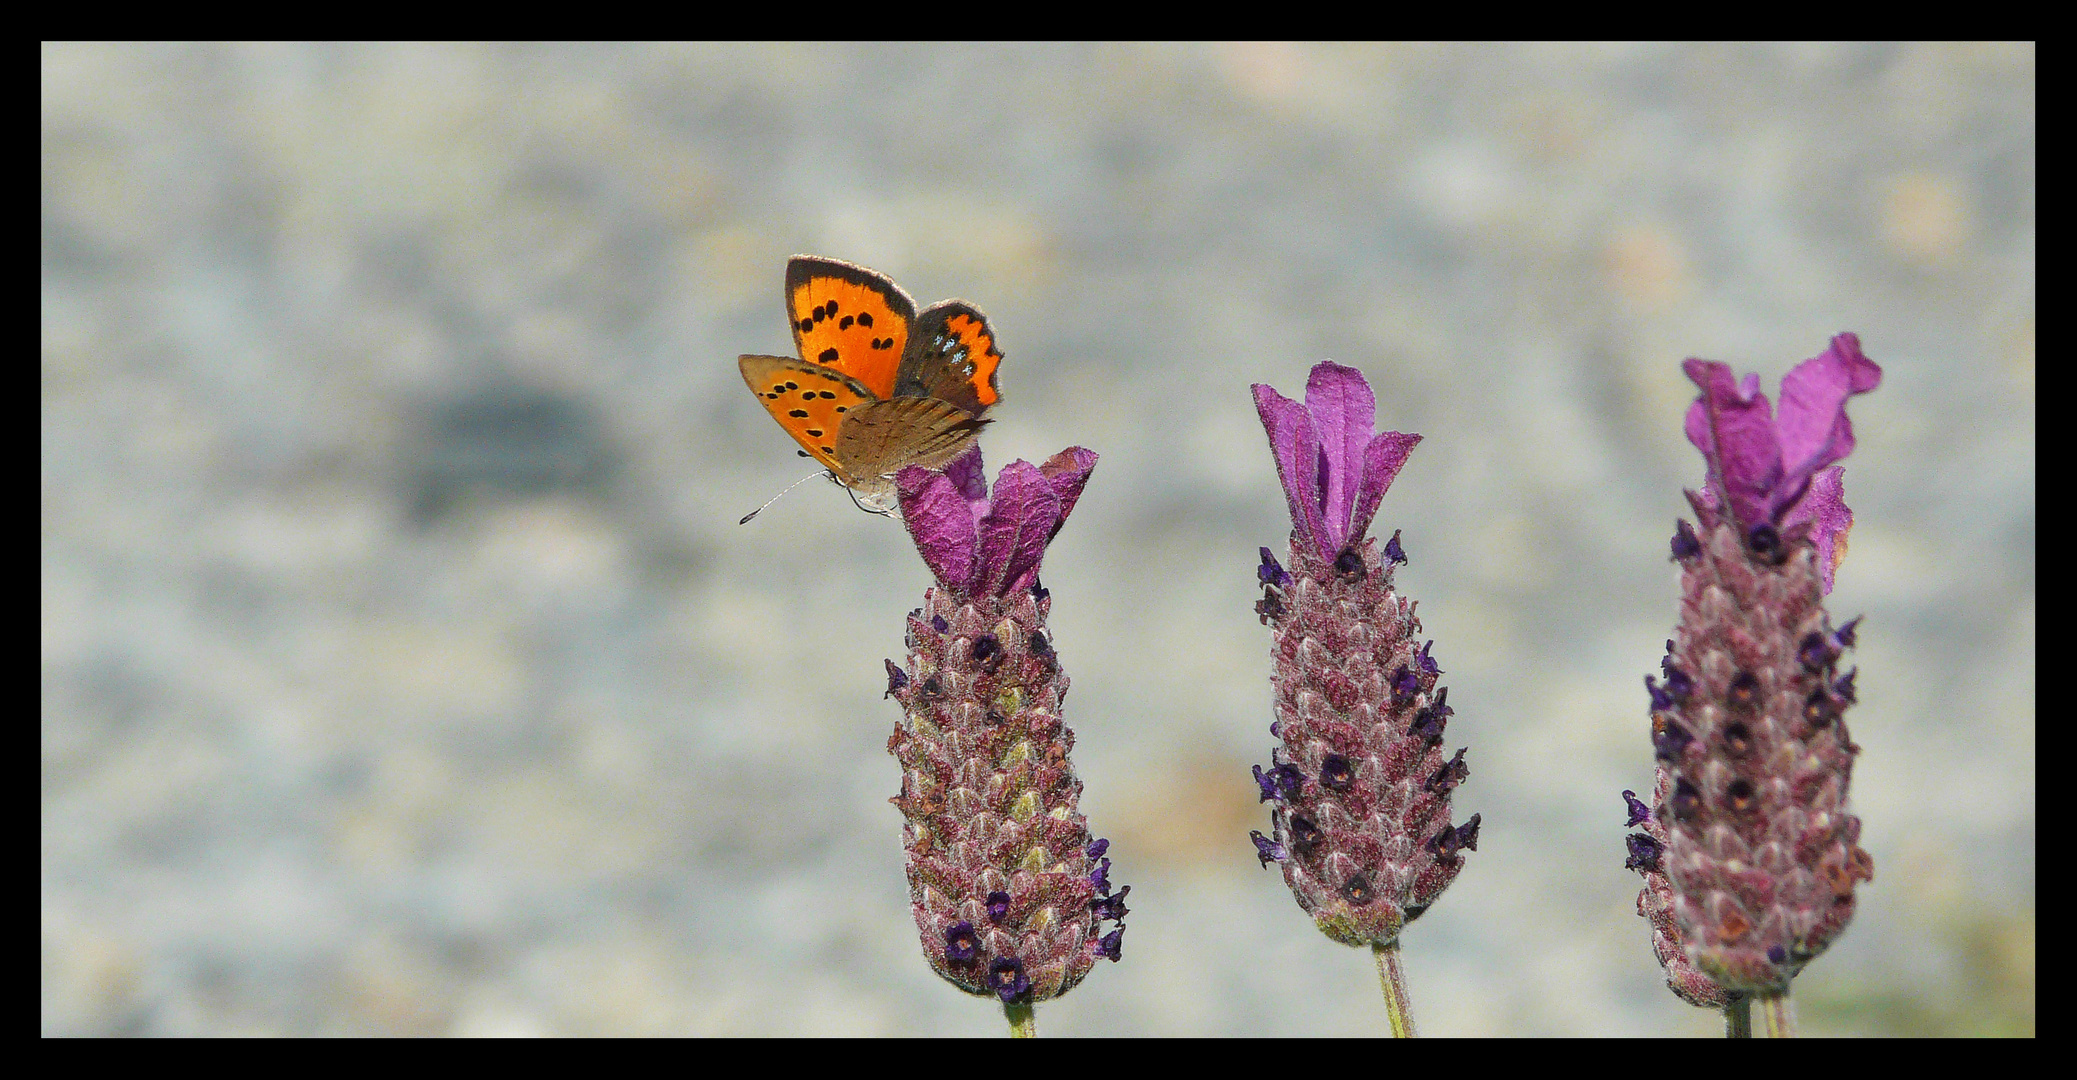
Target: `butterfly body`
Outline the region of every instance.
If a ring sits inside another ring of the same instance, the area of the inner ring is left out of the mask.
[[[787,266],[785,297],[798,357],[743,355],[738,363],[746,383],[781,427],[867,507],[883,511],[893,507],[894,474],[907,465],[941,466],[965,451],[986,421],[982,415],[1000,399],[995,372],[1002,358],[985,315],[964,301],[946,300],[918,312],[908,294],[883,275],[858,265],[818,257],[796,256]]]

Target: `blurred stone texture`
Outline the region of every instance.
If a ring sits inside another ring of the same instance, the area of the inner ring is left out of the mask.
[[[1853,929],[1797,987],[1809,1033],[2031,1033],[2035,870],[2035,49],[2031,46],[199,46],[63,44],[41,48],[41,1030],[47,1034],[1001,1034],[999,1012],[942,987],[917,956],[903,888],[883,668],[927,579],[901,530],[811,483],[742,528],[736,519],[805,470],[739,381],[733,357],[789,345],[778,292],[789,253],[823,253],[882,268],[925,302],[957,294],[991,314],[1006,354],[990,467],[1082,443],[1103,461],[1046,566],[1089,811],[1135,891],[1125,962],[1040,1015],[1048,1034],[1359,1034],[1384,1030],[1369,958],[1323,941],[1254,858],[1255,788],[1246,768],[1270,746],[1267,634],[1251,614],[1257,545],[1281,543],[1285,510],[1246,385],[1293,385],[1321,357],[1361,367],[1380,394],[1379,424],[1427,436],[1377,518],[1398,530],[1475,767],[1457,805],[1483,814],[1481,858],[1405,942],[1419,1022],[1431,1034],[1711,1034],[1716,1021],[1665,993],[1623,868],[1621,789],[1650,782],[1644,688],[1676,613],[1666,539],[1702,464],[1680,434],[1689,354],[1778,376],[1851,328],[1888,375],[1862,402],[1846,492],[1859,518],[1831,607],[1863,623],[1855,806],[1879,868]]]

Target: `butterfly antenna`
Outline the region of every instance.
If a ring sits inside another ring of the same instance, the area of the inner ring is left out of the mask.
[[[786,494],[803,483],[818,476],[828,475],[827,470],[820,472],[812,473],[789,485],[762,505],[744,516],[739,521],[739,525],[747,524],[760,513]]]

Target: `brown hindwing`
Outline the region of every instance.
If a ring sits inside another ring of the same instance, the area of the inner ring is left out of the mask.
[[[892,396],[937,398],[957,405],[973,416],[980,416],[1000,399],[995,373],[1003,358],[986,317],[976,308],[962,301],[946,300],[930,306],[917,316],[895,382]]]

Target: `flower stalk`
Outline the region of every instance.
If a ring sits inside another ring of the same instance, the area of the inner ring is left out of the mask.
[[[1789,991],[1761,997],[1769,1038],[1791,1038],[1796,1036],[1796,1022]]]
[[[1385,999],[1388,1017],[1393,1038],[1414,1038],[1417,1033],[1411,1014],[1398,941],[1372,946],[1379,973],[1381,986]]]

